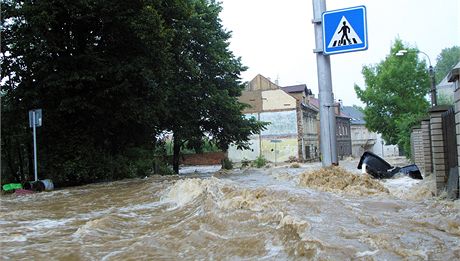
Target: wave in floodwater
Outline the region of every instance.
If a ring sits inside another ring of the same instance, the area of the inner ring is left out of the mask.
[[[371,195],[383,193],[389,194],[389,191],[380,182],[368,175],[360,175],[349,172],[339,167],[330,167],[304,173],[300,176],[300,185],[325,191],[358,195]]]
[[[164,177],[156,176],[146,178],[78,187],[20,197],[2,195],[0,211],[0,242],[2,249],[2,260],[132,260],[136,259],[151,260],[208,259],[227,260],[453,260],[460,260],[460,203],[437,199],[422,191],[429,190],[431,178],[402,187],[404,177],[387,181],[374,180],[365,175],[338,168],[318,170],[305,166],[299,169],[286,168],[237,170],[193,177],[181,176]]]

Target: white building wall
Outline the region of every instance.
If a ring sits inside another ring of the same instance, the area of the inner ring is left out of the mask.
[[[228,157],[231,161],[236,162],[240,162],[245,160],[249,160],[251,161],[256,159],[260,154],[260,135],[256,134],[258,135],[252,135],[249,142],[250,144],[250,149],[242,150],[237,149],[237,147],[233,145],[230,145],[228,151]],[[251,113],[247,114],[244,114],[245,118],[249,118],[253,117],[257,119],[260,119],[259,113]]]
[[[377,139],[375,144],[373,147],[373,153],[383,158],[388,157],[400,156],[399,155],[399,150],[397,145],[385,145],[381,134],[377,134]],[[383,149],[382,147],[383,144]]]
[[[298,158],[298,140],[297,117],[297,113],[295,109],[294,110],[280,111],[272,111],[253,114],[246,114],[245,117],[255,117],[261,121],[267,122],[271,123],[262,131],[260,135],[255,135],[251,137],[251,148],[248,150],[239,150],[233,145],[228,148],[228,158],[234,162],[240,162],[244,160],[254,160],[261,155],[269,161],[274,162],[282,162],[290,160],[292,158]],[[272,142],[276,140],[278,142]]]

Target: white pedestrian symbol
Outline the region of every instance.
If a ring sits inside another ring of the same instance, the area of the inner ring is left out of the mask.
[[[338,25],[336,30],[335,31],[334,35],[328,45],[328,48],[332,48],[336,47],[349,45],[362,44],[362,42],[360,38],[356,33],[351,25],[345,17],[346,16],[343,16]]]

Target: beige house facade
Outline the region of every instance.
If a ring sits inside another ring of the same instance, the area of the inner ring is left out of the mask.
[[[255,160],[257,157],[262,156],[272,162],[282,162],[295,160],[302,161],[314,159],[315,153],[318,149],[318,144],[316,120],[318,112],[302,103],[302,99],[298,99],[262,75],[258,75],[250,82],[249,82],[239,98],[239,101],[249,105],[243,112],[246,117],[253,117],[261,121],[268,122],[269,124],[266,129],[259,134],[250,137],[250,143],[251,145],[249,150],[239,150],[235,147],[231,146],[228,151],[228,156],[232,161],[237,162],[248,160]],[[304,94],[297,94],[298,97]]]

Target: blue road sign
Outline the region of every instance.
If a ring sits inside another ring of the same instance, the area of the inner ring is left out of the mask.
[[[324,12],[322,16],[323,34],[323,53],[328,55],[331,54],[335,54],[347,52],[360,51],[368,49],[366,9],[364,5],[355,7]]]

